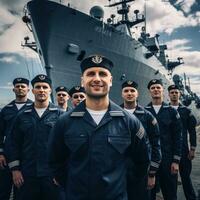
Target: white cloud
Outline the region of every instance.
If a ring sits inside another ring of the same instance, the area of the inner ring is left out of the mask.
[[[191,11],[191,7],[194,5],[196,0],[177,0],[175,4],[180,6],[182,10],[186,13],[189,13]]]
[[[169,34],[170,34],[176,29],[181,27],[185,27],[194,26],[198,25],[199,19],[198,15],[194,15],[184,16],[183,12],[179,10],[179,11],[173,6],[169,3],[155,0],[150,0],[152,1],[147,1],[147,30],[151,33],[165,32]]]
[[[5,56],[1,58],[0,57],[0,62],[8,63],[12,63],[19,64],[19,62],[15,56]]]

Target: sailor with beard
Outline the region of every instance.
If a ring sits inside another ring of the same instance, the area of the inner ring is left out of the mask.
[[[109,92],[112,85],[112,78],[111,71],[113,67],[113,63],[106,57],[99,55],[94,55],[86,58],[81,62],[81,69],[82,73],[81,82],[85,89],[86,96],[86,100],[82,102],[71,111],[61,116],[54,127],[53,134],[49,142],[49,162],[57,182],[60,183],[63,166],[67,163],[67,172],[65,181],[66,187],[66,199],[73,200],[80,200],[84,199],[91,200],[127,200],[126,176],[127,170],[127,160],[130,158],[135,162],[137,173],[142,176],[146,173],[149,162],[148,148],[146,144],[145,131],[138,119],[125,111],[109,99]]]
[[[7,155],[8,151],[7,147],[9,135],[11,131],[12,125],[19,111],[25,110],[26,106],[33,104],[32,103],[32,101],[28,99],[27,95],[29,91],[29,82],[30,81],[25,78],[19,77],[20,78],[15,78],[13,81],[13,91],[15,94],[15,100],[14,100],[8,104],[1,110],[0,119],[0,199],[3,200],[9,200],[10,195],[12,186],[13,184],[12,179],[12,175],[7,165]]]

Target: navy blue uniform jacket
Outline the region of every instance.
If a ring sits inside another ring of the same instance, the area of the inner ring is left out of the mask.
[[[47,153],[47,146],[50,133],[52,128],[56,122],[59,117],[63,112],[54,105],[50,103],[48,107],[40,118],[34,108],[34,104],[30,107],[26,109],[18,115],[14,124],[13,129],[10,135],[9,150],[9,155],[8,157],[9,161],[8,165],[11,170],[21,170],[22,174],[27,177],[42,177],[51,175],[48,164]]]
[[[144,129],[138,119],[134,116],[128,113],[111,101],[108,110],[99,124],[98,126],[85,108],[85,102],[82,102],[72,111],[63,115],[58,121],[55,126],[53,132],[49,145],[49,162],[57,181],[59,182],[61,171],[67,162],[66,179],[66,199],[75,200],[127,200],[126,183],[127,161],[130,157],[134,161],[137,167],[137,173],[143,176],[147,173],[147,169],[149,164],[148,148],[146,142]]]
[[[14,100],[8,104],[1,110],[0,117],[0,155],[6,153],[7,149],[5,151],[5,146],[7,147],[7,141],[6,143],[9,133],[11,132],[13,123],[18,113],[22,111],[28,106],[32,105],[32,101],[28,99],[23,107],[19,110],[18,109],[16,105]]]
[[[160,109],[158,113],[156,114],[151,102],[148,106],[144,107],[151,112],[157,120],[159,125],[160,133],[161,148],[162,156],[162,160],[163,162],[167,160],[171,162],[174,162],[179,163],[181,158],[182,140],[182,125],[181,121],[180,116],[176,110],[170,106],[163,102]]]

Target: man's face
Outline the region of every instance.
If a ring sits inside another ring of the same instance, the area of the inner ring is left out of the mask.
[[[156,99],[162,98],[163,96],[163,86],[159,84],[155,84],[151,85],[151,86],[149,90],[150,94],[153,99],[155,98]]]
[[[170,90],[168,94],[169,94],[170,101],[174,101],[175,102],[179,101],[180,95],[180,91],[177,89],[173,89],[171,90]]]
[[[122,98],[123,98],[125,102],[129,103],[134,102],[136,101],[138,96],[138,92],[137,89],[136,89],[132,87],[124,87],[122,90]]]
[[[85,93],[81,92],[76,92],[78,93],[74,93],[71,98],[72,103],[75,108],[81,101],[82,103],[83,99],[84,101],[86,97]]]
[[[56,93],[56,97],[58,104],[59,105],[63,105],[63,104],[67,103],[67,102],[69,98],[69,96],[67,92],[63,91],[60,91]]]
[[[99,67],[93,67],[84,71],[82,78],[82,84],[85,89],[86,94],[90,97],[97,99],[99,99],[105,97],[109,92],[112,85],[112,78],[111,73],[107,69]]]
[[[14,85],[13,92],[15,93],[16,97],[21,98],[26,97],[29,91],[29,88],[27,84],[22,83],[18,83]]]
[[[49,101],[49,96],[51,93],[51,88],[48,83],[40,82],[36,82],[38,83],[35,83],[33,88],[32,91],[35,97],[35,101],[42,102]]]

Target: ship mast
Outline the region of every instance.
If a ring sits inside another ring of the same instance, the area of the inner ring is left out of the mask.
[[[111,4],[110,4],[106,7],[114,7],[120,5],[122,5],[120,6],[122,7],[117,10],[118,14],[122,16],[121,21],[118,22],[114,25],[117,26],[123,24],[125,24],[127,26],[129,33],[131,33],[130,28],[136,25],[137,24],[145,21],[145,16],[144,18],[143,14],[141,18],[138,17],[139,10],[135,10],[134,12],[136,16],[136,19],[134,21],[130,21],[128,16],[130,5],[127,4],[127,3],[135,1],[136,0],[121,0],[121,1]],[[108,0],[110,1],[112,0]]]

